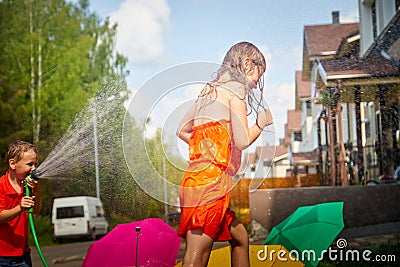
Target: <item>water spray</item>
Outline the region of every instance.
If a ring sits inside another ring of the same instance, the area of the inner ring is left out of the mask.
[[[28,209],[28,214],[29,222],[31,230],[35,245],[42,262],[45,267],[49,267],[44,257],[42,252],[38,241],[34,224],[33,219],[33,207],[32,207]],[[24,181],[25,195],[28,196],[32,196],[32,190],[28,185],[26,178]],[[27,178],[31,178],[35,180],[39,180],[40,178],[40,174],[38,171],[34,170],[31,174],[26,177]]]

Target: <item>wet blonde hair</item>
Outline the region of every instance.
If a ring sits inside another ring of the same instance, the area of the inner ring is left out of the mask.
[[[206,85],[199,97],[203,97],[213,95],[212,93],[216,94],[215,87],[231,81],[236,81],[244,84],[247,94],[246,93],[248,104],[251,108],[248,115],[253,111],[257,112],[261,106],[263,108],[262,98],[264,86],[263,79],[264,79],[263,75],[266,69],[266,62],[264,56],[256,46],[249,42],[239,42],[231,47],[226,54],[221,65],[216,74],[215,79]],[[251,58],[251,67],[253,68],[257,65],[260,78],[256,84],[246,77],[244,62],[246,58]],[[260,91],[260,98],[256,97],[252,89],[257,86]]]
[[[14,158],[15,162],[17,162],[22,159],[23,155],[23,153],[27,152],[32,151],[37,155],[38,152],[36,147],[32,144],[24,141],[18,140],[9,145],[8,148],[5,158],[7,164],[9,164],[9,160]]]

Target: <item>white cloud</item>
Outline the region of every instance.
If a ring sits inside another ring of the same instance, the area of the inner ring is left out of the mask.
[[[165,110],[166,110],[170,111],[187,101],[191,101],[195,100],[204,86],[204,84],[194,84],[186,86],[182,93],[180,89],[177,93],[179,94],[175,94],[174,93],[175,97],[173,97],[166,95],[162,98],[160,102]]]
[[[350,13],[346,16],[340,18],[340,23],[350,23],[359,22],[359,12],[357,11],[352,11],[354,12]]]
[[[287,121],[287,111],[295,107],[294,95],[294,91],[295,85],[292,83],[283,83],[281,84],[275,83],[271,84],[266,84],[264,88],[265,96],[272,113],[274,122],[274,126],[276,134],[276,143],[278,140],[278,138],[284,138],[284,126]]]
[[[180,121],[185,113],[197,97],[199,93],[204,86],[204,84],[191,84],[171,90],[164,95],[155,103],[153,105],[151,112],[148,116],[150,117],[150,121],[149,126],[146,132],[146,137],[152,137],[155,133],[158,128],[162,128],[164,134],[169,135],[174,135]]]
[[[165,51],[165,47],[163,35],[170,25],[170,8],[166,0],[125,0],[120,6],[118,10],[110,13],[110,23],[118,23],[117,31],[116,46],[118,51],[128,57],[130,63],[146,63],[160,59]]]
[[[301,69],[303,47],[300,45],[297,46],[283,47],[278,52],[273,55],[277,56],[274,58],[273,67],[280,68],[284,68],[291,69],[295,68],[297,69]]]
[[[266,67],[265,76],[267,77],[269,75],[271,67],[271,63],[272,55],[267,46],[263,45],[258,45],[260,46],[257,46],[261,52],[264,56],[266,63]]]

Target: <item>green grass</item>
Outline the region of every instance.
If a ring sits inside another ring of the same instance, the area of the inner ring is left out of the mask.
[[[45,246],[52,245],[56,244],[54,240],[53,241],[52,233],[51,218],[47,216],[35,215],[34,214],[33,219],[34,223],[38,241],[40,245],[41,246]],[[28,242],[30,246],[34,246],[35,244],[34,243],[33,236],[31,231],[29,231],[28,238]]]
[[[109,230],[111,231],[116,225],[124,223],[129,223],[135,221],[130,218],[125,216],[115,214],[114,213],[109,216],[111,217],[107,219],[107,220],[109,224]]]

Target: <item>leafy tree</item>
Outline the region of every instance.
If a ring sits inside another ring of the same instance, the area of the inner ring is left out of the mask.
[[[107,214],[115,213],[124,217],[142,219],[149,216],[147,208],[151,207],[151,216],[163,210],[163,203],[155,200],[144,191],[136,182],[137,178],[147,179],[154,166],[159,173],[163,175],[163,159],[161,131],[153,139],[143,140],[142,131],[133,118],[125,115],[126,111],[123,104],[129,96],[125,79],[127,74],[125,57],[115,52],[115,37],[117,26],[89,11],[89,1],[83,0],[74,3],[64,0],[1,0],[0,5],[0,50],[0,110],[1,114],[0,151],[3,157],[8,144],[18,138],[35,143],[39,149],[39,162],[44,163],[69,131],[80,127],[83,122],[86,128],[76,140],[73,147],[79,153],[61,153],[71,158],[56,159],[67,171],[49,179],[43,179],[43,215],[49,215],[53,198],[63,196],[86,195],[96,196],[95,173],[93,154],[93,118],[97,118],[99,151],[100,191]],[[178,185],[183,173],[166,160],[165,165],[168,180]],[[149,155],[144,155],[138,147],[145,144]],[[4,173],[6,166],[3,162],[0,166]],[[123,129],[129,129],[123,135]],[[74,132],[69,136],[74,137]]]
[[[108,19],[102,20],[96,15],[88,11],[89,1],[81,0],[78,5],[64,0],[3,0],[0,4],[0,31],[2,35],[0,42],[1,53],[0,58],[0,112],[6,115],[1,117],[0,149],[3,153],[9,143],[16,139],[23,139],[34,143],[39,146],[42,156],[48,154],[59,139],[67,129],[74,117],[84,106],[89,98],[99,92],[101,85],[116,74],[123,78],[127,75],[126,67],[127,59],[114,51],[116,29],[117,25],[110,25]]]
[[[147,217],[152,218],[161,218],[162,214],[160,211],[160,206],[158,202],[154,199],[151,199],[149,202],[148,208]]]

